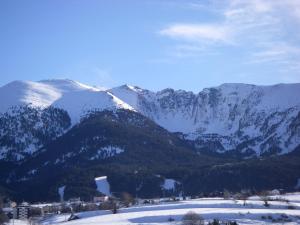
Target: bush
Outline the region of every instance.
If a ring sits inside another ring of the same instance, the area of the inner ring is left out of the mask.
[[[123,203],[125,207],[128,207],[134,204],[135,202],[134,198],[129,193],[125,192],[123,193],[122,194],[121,199],[122,205]]]
[[[230,221],[226,224],[229,225],[237,225],[239,224],[235,221]]]
[[[102,203],[99,207],[100,210],[111,210],[113,214],[116,214],[118,209],[118,205],[117,205],[116,201],[115,201],[112,199],[109,200],[109,201]]]
[[[172,222],[176,220],[175,219],[171,217],[169,217],[168,220],[168,222]]]
[[[3,201],[1,195],[0,198],[0,225],[1,225],[9,221],[9,220],[8,216],[4,213],[2,208],[3,206]]]
[[[213,221],[208,223],[208,225],[222,225],[220,224],[225,225],[238,225],[238,223],[234,221],[226,221],[224,222],[223,220],[222,224],[218,219],[214,219]]]
[[[268,201],[270,201],[270,197],[268,196],[268,192],[262,192],[260,195],[261,202],[262,201],[265,203],[263,204],[265,207],[269,207],[270,205]]]
[[[271,206],[270,205],[266,199],[264,202],[264,206],[267,207]]]
[[[288,204],[287,209],[291,210],[295,210],[296,208],[297,207],[293,205],[289,205]]]
[[[273,220],[273,217],[270,215],[269,214],[267,218],[270,220]]]
[[[220,221],[218,219],[214,219],[213,221],[208,223],[208,225],[220,225]]]
[[[73,213],[74,212],[80,212],[89,211],[93,211],[98,209],[98,206],[96,204],[92,203],[87,203],[89,204],[72,204]]]
[[[240,191],[242,192],[238,194],[237,193],[237,197],[238,199],[243,201],[243,205],[246,206],[248,198],[251,196],[251,191],[249,190],[244,189]]]
[[[43,215],[42,214],[42,209],[37,207],[34,207],[30,208],[30,217],[39,216]]]
[[[185,225],[204,225],[204,220],[201,216],[196,213],[192,211],[191,211],[187,213],[183,216],[182,220],[182,224]]]
[[[9,219],[5,213],[0,209],[0,225],[1,225],[9,221]]]
[[[66,205],[62,205],[61,207],[61,211],[60,209],[61,213],[71,213],[72,211],[71,207]]]
[[[112,210],[114,206],[112,201],[106,201],[108,202],[104,202],[100,204],[99,209],[102,210]]]
[[[225,189],[223,193],[223,198],[226,200],[231,198],[231,193],[227,190]]]

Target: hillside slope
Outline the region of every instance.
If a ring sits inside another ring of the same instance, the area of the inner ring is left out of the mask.
[[[200,195],[204,193],[221,192],[225,189],[236,191],[243,189],[250,189],[254,191],[268,190],[276,188],[287,190],[294,190],[300,177],[300,160],[298,151],[279,156],[247,160],[238,160],[221,157],[214,157],[196,153],[190,145],[176,135],[167,131],[149,119],[136,112],[125,110],[118,110],[114,112],[110,111],[95,112],[87,117],[60,137],[44,146],[31,157],[20,163],[16,166],[0,163],[0,171],[7,171],[1,173],[0,185],[9,190],[14,198],[32,201],[59,200],[58,188],[66,185],[65,192],[66,199],[79,196],[84,199],[89,200],[94,196],[99,195],[95,182],[96,177],[107,176],[112,193],[119,195],[123,192],[127,192],[133,195],[148,198],[174,194],[174,191],[166,192],[162,189],[165,179],[172,179],[178,182],[175,192],[176,194],[183,193],[189,195]],[[32,190],[44,190],[38,193]]]
[[[8,173],[2,174],[0,181],[8,188],[17,192],[19,197],[31,200],[54,199],[58,197],[57,191],[58,187],[66,185],[66,196],[75,196],[90,197],[96,193],[94,178],[101,176],[108,176],[114,192],[121,192],[126,191],[135,195],[137,179],[139,183],[139,192],[145,196],[159,196],[161,192],[160,185],[163,179],[156,175],[166,175],[180,168],[206,167],[223,160],[197,154],[175,135],[162,128],[141,114],[126,110],[118,110],[114,112],[108,111],[96,112],[83,119],[80,123],[72,128],[60,137],[44,146],[31,157],[24,161]],[[43,189],[43,193],[37,194],[31,190]]]

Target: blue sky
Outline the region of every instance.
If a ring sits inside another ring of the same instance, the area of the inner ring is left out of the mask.
[[[125,83],[139,86],[153,90],[159,90],[167,87],[197,91],[205,87],[217,86],[223,83],[243,83],[266,84],[300,82],[300,0],[151,0],[49,0],[25,0],[0,0],[0,85],[16,80],[37,80],[55,78],[69,78],[93,85],[109,87],[120,85]]]

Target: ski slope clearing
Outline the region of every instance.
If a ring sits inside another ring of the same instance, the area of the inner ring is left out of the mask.
[[[58,215],[43,221],[42,224],[83,225],[87,224],[108,225],[125,225],[132,224],[155,225],[180,224],[183,215],[190,211],[193,211],[201,215],[205,220],[206,224],[214,219],[218,219],[222,221],[235,221],[239,224],[247,225],[254,224],[284,224],[293,225],[300,224],[300,193],[292,194],[277,196],[272,196],[278,200],[270,201],[270,207],[265,207],[259,198],[254,197],[247,201],[245,206],[243,205],[243,201],[229,200],[225,200],[221,198],[206,198],[158,204],[154,205],[143,205],[119,209],[117,214],[113,214],[109,211],[98,211],[86,212],[75,214],[81,219],[65,222],[66,215]],[[168,221],[171,218],[175,220],[171,222]]]
[[[101,176],[103,177],[99,177],[95,178],[95,180],[97,188],[98,191],[108,196],[110,196],[111,195],[110,190],[110,186],[107,180],[107,176]]]

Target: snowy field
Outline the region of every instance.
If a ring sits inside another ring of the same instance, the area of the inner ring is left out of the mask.
[[[219,198],[206,198],[161,204],[136,206],[128,208],[119,209],[117,214],[113,214],[109,211],[100,211],[84,212],[75,214],[81,219],[65,222],[69,215],[60,215],[52,216],[41,221],[41,224],[82,225],[94,224],[101,225],[127,225],[131,224],[142,225],[152,225],[181,224],[182,216],[189,211],[193,211],[199,214],[205,219],[206,223],[214,219],[235,221],[239,224],[247,225],[254,224],[284,224],[293,225],[300,224],[300,193],[296,193],[277,196],[273,196],[274,200],[276,197],[278,200],[269,202],[271,206],[265,207],[259,197],[254,196],[247,200],[246,206],[243,205],[243,201],[227,200]],[[173,222],[168,222],[169,218],[175,219]],[[22,225],[27,223],[14,223]]]

